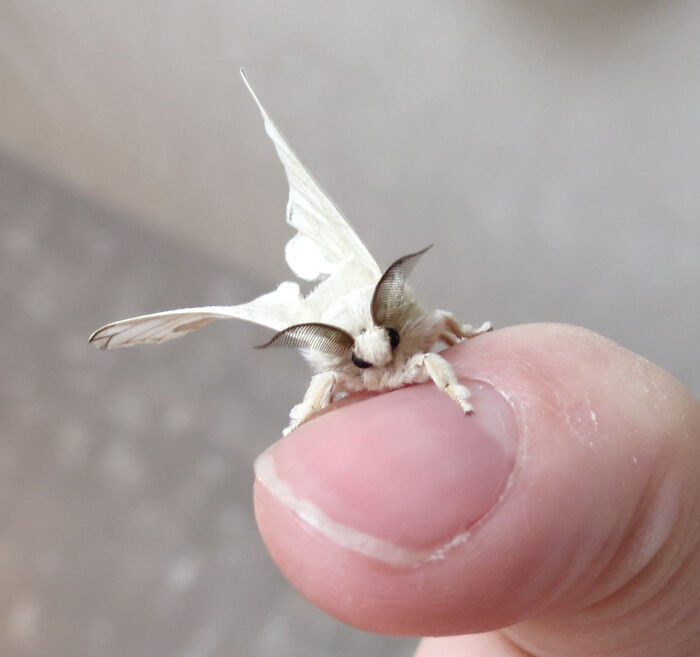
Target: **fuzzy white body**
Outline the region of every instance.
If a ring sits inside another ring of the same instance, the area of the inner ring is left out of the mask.
[[[466,414],[474,410],[468,401],[470,394],[468,388],[459,383],[449,363],[432,349],[439,343],[453,345],[465,338],[473,337],[492,329],[488,322],[475,330],[469,325],[459,324],[448,311],[436,310],[428,313],[416,300],[408,287],[404,293],[405,302],[395,327],[400,337],[397,347],[392,350],[386,328],[374,326],[369,309],[374,289],[373,285],[355,291],[331,304],[318,320],[343,328],[355,338],[353,353],[373,365],[369,368],[358,368],[349,357],[302,350],[302,354],[315,372],[303,401],[290,410],[290,423],[283,433],[287,434],[332,402],[337,394],[364,391],[388,391],[412,384],[432,380],[457,402]]]
[[[316,320],[337,326],[345,330],[355,338],[354,353],[362,359],[373,364],[370,368],[358,368],[345,356],[337,356],[316,352],[302,351],[307,361],[316,373],[327,371],[336,372],[338,388],[348,392],[364,390],[379,391],[397,388],[406,384],[428,379],[409,375],[407,369],[412,358],[419,354],[430,352],[435,345],[449,335],[453,335],[456,342],[464,336],[454,334],[454,323],[449,313],[442,311],[426,312],[407,290],[407,303],[394,327],[401,337],[396,349],[392,350],[387,332],[384,328],[374,326],[369,309],[374,289],[373,284],[338,299]]]
[[[389,390],[431,379],[453,399],[466,414],[472,412],[468,389],[458,382],[449,363],[431,350],[439,341],[449,345],[491,329],[488,323],[476,330],[458,323],[449,313],[442,311],[425,312],[402,278],[388,293],[394,297],[381,298],[376,305],[373,297],[392,268],[418,256],[423,252],[401,258],[383,274],[366,248],[332,202],[301,163],[271,119],[243,75],[263,117],[266,130],[284,167],[289,186],[287,221],[297,232],[287,244],[284,256],[297,277],[318,283],[307,296],[303,297],[297,282],[283,282],[273,291],[244,304],[181,309],[140,316],[111,323],[95,331],[89,340],[103,349],[166,341],[200,328],[217,319],[235,318],[257,323],[278,330],[278,336],[298,330],[298,335],[317,348],[301,350],[315,372],[302,402],[291,409],[288,433],[333,401],[338,393]],[[385,310],[382,322],[374,322],[378,307]],[[312,336],[312,328],[322,333]],[[302,346],[298,338],[294,346]]]

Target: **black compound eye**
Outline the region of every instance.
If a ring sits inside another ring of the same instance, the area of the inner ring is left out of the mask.
[[[386,330],[388,334],[390,342],[391,348],[393,350],[395,350],[399,344],[400,340],[399,333],[393,328],[388,327]]]
[[[352,362],[358,367],[363,369],[367,368],[372,367],[372,363],[370,363],[358,357],[353,353],[352,356]]]

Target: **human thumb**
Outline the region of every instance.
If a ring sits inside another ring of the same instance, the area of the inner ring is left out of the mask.
[[[421,655],[500,657],[526,653],[540,657],[647,656],[679,657],[700,654],[700,514],[700,408],[678,381],[644,359],[587,330],[561,325],[531,325],[502,330],[470,340],[444,352],[458,375],[472,390],[475,415],[465,417],[445,394],[427,383],[336,407],[272,446],[258,461],[255,497],[259,527],[270,553],[290,581],[314,603],[340,619],[369,631],[416,636],[442,636],[505,630],[480,638],[480,649],[455,652],[457,643],[423,644]]]

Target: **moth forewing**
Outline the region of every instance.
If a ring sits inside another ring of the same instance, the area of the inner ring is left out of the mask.
[[[275,148],[289,184],[287,220],[296,232],[286,245],[285,258],[292,271],[300,278],[316,282],[316,286],[304,297],[296,282],[283,282],[273,291],[244,304],[182,309],[140,316],[106,325],[91,335],[90,342],[103,349],[164,341],[181,336],[220,318],[241,319],[268,327],[278,332],[263,347],[298,347],[315,372],[302,402],[293,407],[285,434],[305,422],[339,395],[362,390],[389,390],[408,384],[432,380],[468,414],[472,409],[468,401],[469,391],[459,383],[449,363],[430,349],[439,341],[452,344],[491,329],[487,322],[479,330],[459,323],[445,311],[426,312],[417,301],[406,282],[419,257],[430,247],[397,259],[383,274],[367,249],[334,204],[300,161],[265,109],[242,72],[242,76],[262,115],[265,129]]]

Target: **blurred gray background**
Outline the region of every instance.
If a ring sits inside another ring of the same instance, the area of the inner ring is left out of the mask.
[[[107,321],[172,307],[243,302],[289,277],[281,252],[290,232],[283,222],[286,182],[255,108],[237,74],[242,64],[281,129],[384,266],[404,253],[435,243],[413,275],[414,286],[429,305],[451,309],[464,321],[505,325],[534,321],[560,321],[586,325],[653,359],[700,393],[699,338],[700,4],[692,0],[468,0],[459,2],[301,3],[70,0],[65,3],[0,1],[0,418],[0,655],[65,657],[254,657],[409,656],[415,641],[368,635],[332,620],[303,600],[277,573],[257,534],[251,507],[252,460],[277,437],[291,405],[301,397],[308,374],[298,354],[252,352],[270,333],[254,325],[225,323],[161,347],[99,353],[85,344],[90,331]]]

